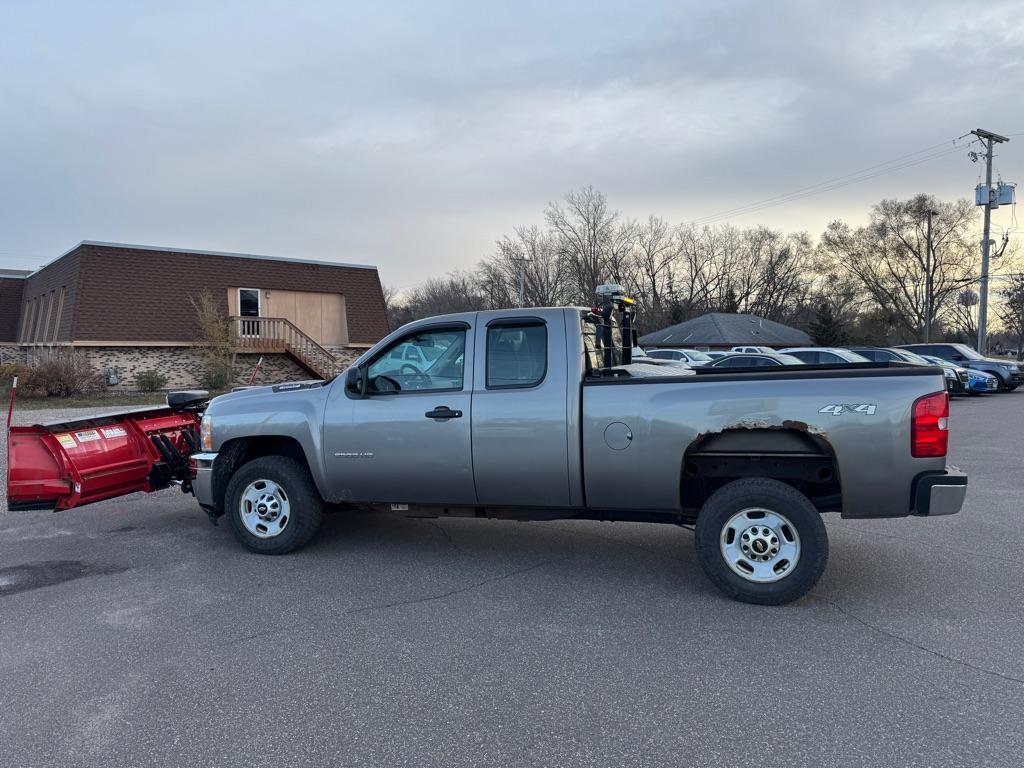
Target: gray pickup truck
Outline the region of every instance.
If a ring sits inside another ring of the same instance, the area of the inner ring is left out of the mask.
[[[609,366],[595,349],[594,312],[577,307],[463,313],[422,320],[398,329],[360,357],[346,373],[333,380],[243,390],[212,399],[201,420],[201,448],[191,456],[193,493],[211,518],[226,516],[239,540],[255,553],[282,554],[304,545],[316,534],[324,508],[359,508],[425,516],[463,516],[529,520],[574,519],[641,521],[694,525],[697,555],[709,579],[730,597],[747,602],[778,605],[801,597],[817,582],[827,564],[828,544],[821,513],[836,512],[847,518],[947,515],[962,508],[967,476],[946,464],[948,401],[940,368],[864,363],[845,366],[688,370],[639,362]],[[419,365],[409,362],[408,347],[417,347]]]

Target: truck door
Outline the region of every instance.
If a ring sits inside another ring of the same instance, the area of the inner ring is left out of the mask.
[[[567,427],[567,374],[564,312],[533,318],[496,316],[488,322],[479,322],[476,337],[476,373],[474,377],[472,430],[474,473],[479,504],[552,507],[569,506],[569,474]]]
[[[421,328],[394,341],[368,362],[366,370],[368,386],[364,397],[352,397],[340,379],[333,388],[325,413],[324,434],[325,465],[332,496],[339,499],[368,502],[475,504],[470,435],[473,344],[473,332],[468,323],[448,323]]]

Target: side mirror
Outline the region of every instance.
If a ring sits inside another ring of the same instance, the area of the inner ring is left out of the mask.
[[[345,388],[347,392],[357,397],[364,397],[366,393],[367,385],[366,369],[361,366],[355,366],[348,369],[345,376]]]

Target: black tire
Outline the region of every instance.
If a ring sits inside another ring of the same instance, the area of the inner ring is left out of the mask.
[[[998,382],[997,392],[1012,392],[1017,386],[1008,385],[1005,378],[997,372],[993,371],[987,371],[989,373],[997,378]]]
[[[306,467],[294,459],[282,456],[265,456],[246,463],[236,471],[229,482],[225,497],[225,510],[232,529],[239,541],[251,551],[262,554],[281,555],[302,547],[310,541],[320,527],[323,510],[323,502]],[[242,516],[242,495],[251,484],[258,483],[262,480],[277,484],[283,491],[288,503],[287,521],[281,528],[280,532],[269,538],[261,538],[247,528]]]
[[[805,595],[819,580],[825,569],[828,557],[828,537],[821,515],[807,497],[792,487],[776,480],[761,478],[735,480],[717,490],[705,503],[698,516],[695,528],[695,542],[698,558],[707,577],[727,596],[742,602],[766,605],[780,605],[796,600]],[[773,582],[758,583],[738,575],[726,560],[722,542],[725,526],[735,514],[752,507],[766,509],[783,515],[793,526],[799,539],[799,556],[790,572]]]

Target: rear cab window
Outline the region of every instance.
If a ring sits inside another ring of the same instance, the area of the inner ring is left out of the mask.
[[[487,327],[485,388],[492,389],[526,388],[536,386],[543,381],[547,370],[547,329],[542,321],[498,322]]]

